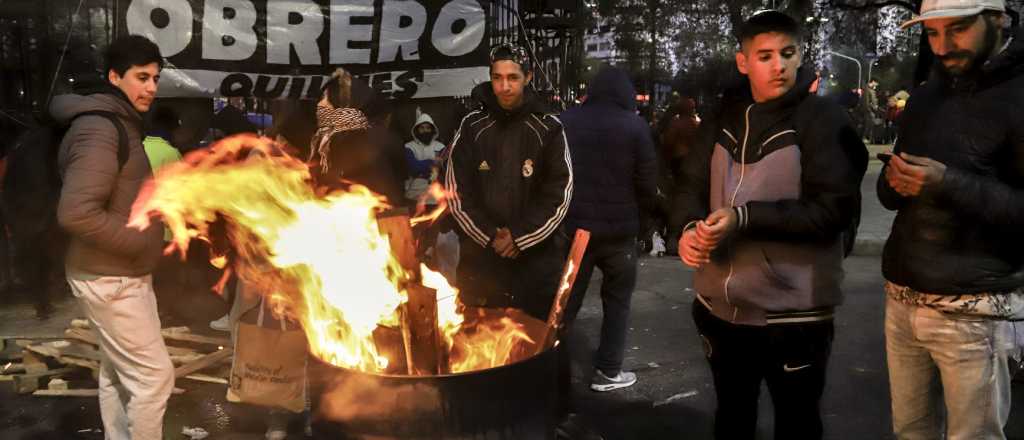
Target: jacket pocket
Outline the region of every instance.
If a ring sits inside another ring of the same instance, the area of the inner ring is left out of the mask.
[[[796,288],[790,280],[782,275],[773,267],[772,262],[764,248],[759,248],[761,259],[762,260],[760,266],[762,272],[768,281],[775,287],[786,290],[795,290]]]

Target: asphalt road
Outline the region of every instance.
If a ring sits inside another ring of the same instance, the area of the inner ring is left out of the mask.
[[[581,415],[610,440],[710,439],[714,397],[710,375],[689,314],[694,292],[689,289],[691,272],[674,258],[642,258],[638,287],[634,295],[631,324],[625,367],[639,373],[638,385],[609,393],[589,392],[590,349],[596,345],[601,316],[597,279],[592,284],[585,306],[579,317],[573,356],[576,362],[575,394]],[[852,257],[846,260],[846,304],[839,309],[827,388],[823,405],[827,439],[891,439],[888,385],[884,353],[882,281],[877,257]],[[0,439],[102,439],[98,405],[94,398],[44,398],[3,394],[0,398]],[[225,402],[223,385],[189,383],[187,394],[172,397],[166,415],[166,439],[181,439],[182,426],[202,427],[211,433],[210,439],[261,439],[267,412]],[[205,293],[172,297],[163,301],[165,324],[189,324],[198,329],[223,311],[223,303]],[[1024,384],[1016,383],[1015,404],[1007,432],[1010,439],[1024,440]],[[10,302],[0,309],[0,329],[23,323],[32,308],[23,300]],[[764,391],[759,429],[762,440],[771,438],[771,406]],[[58,307],[57,321],[37,327],[62,326],[75,314],[73,302],[67,297]],[[294,438],[301,438],[301,426],[293,423]]]

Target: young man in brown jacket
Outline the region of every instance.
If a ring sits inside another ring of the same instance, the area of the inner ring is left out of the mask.
[[[167,401],[174,384],[174,370],[162,337],[151,273],[161,253],[163,227],[156,225],[141,231],[126,226],[132,205],[142,184],[152,173],[143,145],[143,113],[148,111],[155,97],[163,60],[156,45],[144,37],[130,36],[115,40],[106,52],[107,82],[90,94],[56,96],[51,104],[50,113],[58,123],[71,123],[60,145],[58,164],[63,184],[57,210],[58,223],[69,233],[70,243],[65,262],[67,280],[100,340],[102,358],[99,376],[99,401],[106,439],[156,440],[163,438],[162,423]],[[114,113],[115,119],[84,112]]]

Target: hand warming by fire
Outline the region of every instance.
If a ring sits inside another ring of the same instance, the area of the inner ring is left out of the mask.
[[[378,227],[377,215],[388,207],[384,199],[360,185],[350,185],[347,191],[328,192],[314,185],[308,165],[280,151],[270,139],[241,134],[189,155],[181,162],[168,166],[144,187],[134,205],[130,225],[143,230],[149,226],[151,217],[160,216],[174,236],[165,253],[186,252],[191,239],[211,240],[210,225],[223,220],[233,255],[227,265],[245,282],[260,287],[276,311],[303,324],[312,354],[333,365],[373,373],[397,373],[394,364],[404,362],[396,348],[377,345],[388,338],[380,336],[399,327],[401,306],[408,301],[408,290],[414,282],[437,291],[437,318],[443,371],[454,373],[497,367],[515,359],[515,353],[526,353],[533,342],[518,322],[507,316],[489,316],[480,310],[465,316],[456,291],[442,275],[421,265],[418,275],[400,265],[387,238]],[[442,214],[443,203],[437,210],[412,219],[412,223],[432,222]],[[225,264],[221,255],[217,264]]]

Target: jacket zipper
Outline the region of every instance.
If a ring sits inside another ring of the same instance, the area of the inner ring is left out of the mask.
[[[745,171],[745,155],[750,133],[750,113],[755,104],[751,104],[746,108],[744,119],[745,127],[743,141],[741,145],[740,158],[741,171],[739,180],[733,195],[730,201],[730,207],[734,207],[736,198],[743,182]],[[724,291],[726,303],[734,307],[732,322],[735,322],[738,314],[738,307],[732,304],[729,295],[729,286],[734,270],[734,259],[730,256],[729,264],[730,266],[728,275],[724,283]]]

